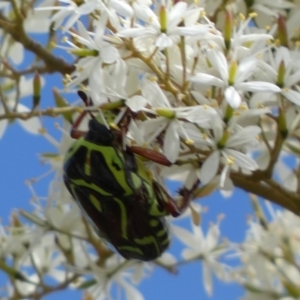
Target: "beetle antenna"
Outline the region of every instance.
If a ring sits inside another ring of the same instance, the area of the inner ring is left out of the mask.
[[[82,100],[86,106],[87,107],[89,107],[93,105],[93,103],[90,97],[88,97],[86,93],[80,90],[79,89],[77,93],[78,95]],[[90,110],[89,112],[88,110],[89,115],[94,119],[95,117]]]

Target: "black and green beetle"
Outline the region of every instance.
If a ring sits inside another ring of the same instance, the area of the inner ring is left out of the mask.
[[[78,131],[78,127],[87,112],[83,112],[73,125],[71,136],[78,138],[66,155],[64,165],[64,183],[82,210],[85,216],[91,223],[99,235],[114,246],[119,253],[126,259],[137,259],[145,261],[152,260],[160,256],[170,244],[168,230],[164,217],[169,214],[177,216],[188,206],[191,196],[191,192],[184,188],[178,193],[182,196],[182,203],[179,207],[168,194],[151,176],[139,156],[140,155],[159,163],[170,164],[163,155],[152,150],[147,150],[139,147],[135,147],[123,149],[118,133],[102,124],[103,122],[90,113],[92,118],[89,122],[89,128],[87,132]],[[87,103],[87,96],[82,92],[78,92],[82,99]]]

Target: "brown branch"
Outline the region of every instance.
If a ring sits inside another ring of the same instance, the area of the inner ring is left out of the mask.
[[[41,59],[42,59],[47,67],[47,72],[50,73],[58,72],[64,75],[67,74],[71,74],[75,70],[75,66],[66,62],[64,59],[54,56],[41,45],[29,37],[24,30],[22,23],[13,23],[6,19],[4,15],[0,11],[0,26],[4,31],[12,36],[14,40],[21,43],[24,47],[24,48],[33,53]]]
[[[55,286],[43,286],[42,290],[40,291],[34,292],[28,295],[22,296],[22,295],[18,293],[10,298],[11,300],[30,299],[28,298],[35,299],[42,299],[47,295],[56,292],[61,291],[67,288],[72,283],[76,282],[76,281],[80,276],[79,274],[75,274],[71,277],[69,278]],[[16,287],[15,290],[17,290]]]
[[[274,203],[279,205],[284,208],[289,210],[299,216],[300,216],[300,195],[283,188],[282,186],[271,179],[264,181],[254,181],[249,177],[245,177],[245,175],[237,174],[231,174],[231,178],[235,186],[240,188],[246,191],[257,195]]]

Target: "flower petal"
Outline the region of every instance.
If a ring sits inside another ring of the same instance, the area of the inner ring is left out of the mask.
[[[199,249],[199,243],[202,241],[199,239],[195,238],[195,236],[189,231],[181,227],[171,224],[171,230],[173,234],[175,234],[178,239],[183,243],[193,249]]]
[[[124,1],[120,1],[112,0],[110,2],[111,7],[115,9],[117,13],[121,15],[122,16],[131,18],[133,15],[133,10],[129,4]]]
[[[226,88],[224,94],[227,101],[232,108],[238,108],[240,106],[241,102],[241,98],[239,94],[233,86],[230,86]]]
[[[169,14],[168,19],[169,19],[168,28],[172,28],[178,25],[182,20],[182,19],[187,7],[187,3],[183,2],[177,2],[172,8]]]
[[[173,42],[171,38],[164,33],[163,33],[156,39],[155,46],[161,49],[164,49],[172,46],[173,44]]]
[[[276,85],[272,83],[260,81],[253,81],[249,82],[243,82],[236,85],[235,84],[236,89],[245,91],[256,92],[272,92],[277,93],[281,92],[281,89]]]
[[[202,184],[205,185],[209,183],[216,175],[219,167],[220,156],[220,152],[217,150],[216,150],[205,160],[201,168],[199,177]]]
[[[300,106],[300,93],[296,91],[289,89],[283,89],[282,91],[282,95],[288,99],[290,101],[299,106]]]
[[[252,126],[248,126],[241,129],[235,134],[229,137],[229,138],[226,144],[226,147],[235,148],[244,147],[248,145],[253,143],[258,135],[262,132],[260,127],[255,125],[250,125]]]
[[[172,34],[176,34],[184,36],[194,36],[203,35],[207,33],[208,33],[211,28],[209,26],[203,25],[191,25],[193,26],[183,27],[177,27],[172,30]]]
[[[164,140],[163,151],[169,161],[173,163],[175,162],[179,154],[179,150],[180,144],[178,132],[178,125],[177,121],[171,121],[166,131]]]
[[[157,33],[154,29],[150,28],[138,27],[140,28],[133,28],[125,29],[119,32],[117,35],[121,37],[139,37],[152,35],[156,35]]]
[[[228,64],[223,52],[219,51],[215,50],[217,49],[213,49],[209,51],[208,52],[208,57],[211,64],[213,65],[214,69],[218,70],[224,82],[227,82],[228,80]]]
[[[232,149],[228,149],[228,148],[223,150],[228,156],[232,156],[234,158],[234,162],[242,169],[246,170],[253,171],[257,170],[259,168],[255,160],[253,159],[249,156],[241,152]]]
[[[21,126],[27,131],[33,134],[37,134],[41,133],[38,131],[43,127],[38,117],[34,117],[30,119],[25,121],[21,120],[18,120]],[[21,104],[18,104],[17,109],[18,112],[28,112],[31,110],[25,106]]]
[[[111,64],[115,62],[119,57],[119,53],[117,49],[114,47],[106,45],[108,46],[104,47],[103,48],[101,52],[101,58],[104,63]]]
[[[8,122],[7,120],[3,119],[4,120],[0,120],[0,139],[1,139],[5,132]]]
[[[144,97],[137,95],[134,96],[130,98],[126,101],[126,105],[134,112],[137,112],[144,108],[147,104],[148,102]]]
[[[202,262],[203,266],[203,277],[205,292],[206,290],[207,294],[211,296],[212,294],[212,274],[210,266],[209,266],[207,261],[203,260]]]
[[[219,87],[223,87],[225,86],[224,81],[214,76],[207,74],[203,73],[199,73],[192,77],[188,80],[192,82],[201,83],[207,85],[211,85]]]

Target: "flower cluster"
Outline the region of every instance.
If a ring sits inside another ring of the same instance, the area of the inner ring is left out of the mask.
[[[6,299],[41,298],[50,290],[49,277],[57,283],[56,291],[70,285],[74,288],[86,288],[85,299],[112,299],[113,289],[116,283],[122,289],[127,299],[144,299],[134,286],[148,274],[154,264],[120,258],[105,242],[95,235],[91,226],[81,215],[80,210],[63,184],[63,162],[67,152],[73,142],[68,133],[75,119],[72,114],[83,107],[77,102],[71,105],[64,101],[58,91],[54,92],[57,108],[38,111],[41,87],[44,81],[34,72],[49,73],[56,71],[64,74],[64,92],[84,91],[92,101],[93,106],[84,109],[103,114],[102,107],[114,107],[112,120],[103,119],[107,126],[117,130],[124,115],[128,113],[129,121],[122,135],[124,146],[152,151],[164,157],[171,166],[163,166],[148,160],[144,161],[155,181],[166,190],[165,180],[179,180],[183,186],[180,191],[190,191],[192,198],[201,197],[219,188],[224,195],[232,192],[235,186],[264,197],[300,215],[299,202],[299,159],[292,168],[285,163],[285,157],[298,157],[300,153],[300,52],[299,1],[269,0],[237,1],[217,1],[205,0],[200,3],[188,1],[154,0],[55,0],[33,1],[12,0],[0,3],[0,101],[0,138],[11,120],[18,119],[23,127],[31,133],[42,133],[57,149],[57,155],[43,155],[42,160],[49,163],[54,174],[46,201],[37,196],[33,188],[35,209],[33,213],[22,212],[23,216],[35,224],[32,228],[14,216],[8,229],[1,226],[0,266],[13,280],[5,289]],[[251,228],[245,242],[238,246],[220,240],[219,222],[211,225],[206,236],[196,220],[198,213],[194,204],[185,214],[194,220],[189,231],[171,223],[171,232],[187,247],[181,252],[182,261],[167,252],[154,262],[172,272],[180,264],[198,260],[203,260],[204,286],[208,294],[212,293],[212,272],[223,281],[236,281],[248,289],[245,299],[270,299],[288,297],[295,299],[299,297],[298,235],[296,231],[299,221],[290,213],[273,213],[273,221],[250,222]],[[37,115],[64,116],[61,142],[56,141],[43,129]],[[240,268],[232,269],[219,260],[230,247],[246,263]],[[39,58],[20,72],[16,70],[25,60],[24,49],[34,52]],[[29,38],[31,33],[49,33],[45,49]],[[33,94],[33,105],[31,110],[18,100]],[[55,45],[56,51],[63,51],[66,61],[51,54]]]
[[[299,218],[287,211],[277,211],[269,206],[269,212],[271,215],[271,219],[268,223],[262,213],[257,220],[253,219],[249,220],[249,228],[244,242],[240,245],[234,247],[235,254],[240,258],[243,264],[231,271],[231,275],[234,280],[246,288],[246,293],[242,299],[248,300],[257,299],[297,299],[299,296],[299,281],[300,277],[299,268]]]
[[[297,107],[300,103],[299,81],[300,75],[296,61],[299,55],[295,36],[286,37],[285,32],[290,23],[285,21],[281,13],[291,8],[291,3],[255,3],[254,8],[270,14],[271,9],[276,7],[278,11],[271,27],[266,30],[259,29],[255,24],[255,14],[250,14],[248,18],[235,14],[243,9],[235,4],[227,7],[223,13],[224,18],[222,28],[218,28],[207,15],[205,7],[211,16],[218,12],[207,3],[203,6],[179,1],[174,3],[168,2],[161,3],[142,1],[135,3],[123,1],[111,1],[107,3],[96,1],[82,1],[79,5],[72,1],[62,1],[66,5],[60,6],[38,8],[38,10],[58,10],[52,17],[55,28],[61,26],[65,35],[64,41],[67,45],[58,46],[78,58],[75,71],[66,78],[66,87],[73,90],[83,86],[96,106],[125,99],[125,104],[136,116],[130,124],[127,143],[131,143],[163,153],[172,164],[178,164],[189,171],[180,177],[186,186],[191,187],[198,177],[204,186],[218,179],[220,189],[232,186],[230,173],[250,174],[265,167],[271,159],[272,138],[267,138],[268,130],[262,124],[273,122],[281,134],[293,135],[298,123],[288,126],[289,114],[298,115]],[[91,18],[89,24],[81,22],[81,18],[88,14]],[[263,156],[264,163],[258,161]]]

